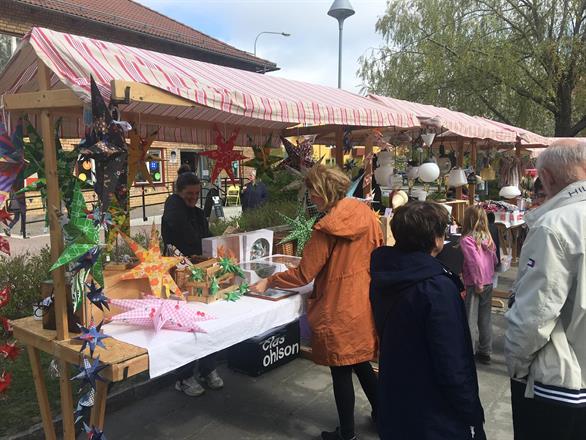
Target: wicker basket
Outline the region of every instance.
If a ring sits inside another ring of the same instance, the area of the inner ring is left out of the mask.
[[[289,232],[275,232],[273,246],[273,254],[276,254],[292,256],[296,256],[297,246],[295,241],[291,241],[283,244],[278,243],[287,236]]]

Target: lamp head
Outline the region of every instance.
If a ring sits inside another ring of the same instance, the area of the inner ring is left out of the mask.
[[[327,14],[332,17],[337,19],[341,23],[347,18],[355,14],[355,12],[351,5],[349,0],[335,0],[331,6]]]

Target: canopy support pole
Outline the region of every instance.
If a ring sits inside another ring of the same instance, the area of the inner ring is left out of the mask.
[[[63,238],[58,215],[61,211],[61,206],[57,168],[55,137],[52,125],[52,117],[50,109],[46,108],[41,110],[40,115],[41,134],[44,147],[44,161],[47,189],[47,210],[50,228],[51,262],[55,263],[63,251]],[[65,271],[64,266],[52,271],[54,293],[56,326],[57,332],[56,336],[57,340],[64,340],[69,339],[67,308],[67,295],[65,283]],[[63,436],[65,440],[75,440],[75,435],[73,412],[73,404],[71,384],[68,372],[69,368],[67,362],[60,358],[58,362],[60,371],[60,387],[63,428]],[[39,87],[39,91],[45,91],[50,89],[50,70],[39,58],[37,75]]]
[[[476,173],[477,151],[477,146],[476,141],[472,140],[470,145],[471,147],[470,163],[474,174]],[[469,183],[468,188],[468,201],[469,206],[473,206],[475,201],[476,183]]]
[[[465,139],[461,138],[458,140],[457,155],[457,165],[459,168],[463,168],[464,158],[464,140]],[[456,199],[458,200],[462,200],[462,187],[457,187],[455,192],[456,194]]]
[[[336,147],[335,152],[336,164],[342,169],[344,165],[344,131],[343,127],[336,127]]]
[[[372,156],[373,148],[373,137],[374,136],[370,135],[366,137],[364,148],[365,146],[364,157],[364,177],[371,176],[371,180],[363,180],[363,195],[366,199],[369,196],[372,190],[372,177],[374,172],[373,167],[372,159],[370,160],[368,159],[371,154]]]

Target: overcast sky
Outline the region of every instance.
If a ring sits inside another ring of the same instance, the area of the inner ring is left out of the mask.
[[[336,20],[328,16],[327,11],[334,0],[139,0],[139,2],[168,16],[238,48],[252,53],[256,35],[262,31],[274,31],[290,33],[290,37],[271,35],[262,35],[257,42],[257,54],[276,63],[282,70],[271,74],[293,79],[337,87],[338,26]],[[356,13],[346,21],[344,27],[343,88],[358,93],[362,83],[356,74],[358,67],[358,58],[370,48],[381,46],[382,38],[375,33],[375,23],[385,10],[386,0],[350,0]]]

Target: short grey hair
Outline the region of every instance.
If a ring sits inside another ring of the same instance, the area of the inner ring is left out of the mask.
[[[555,141],[538,156],[536,164],[538,171],[546,169],[555,176],[557,180],[566,184],[570,184],[579,180],[578,175],[578,168],[581,166],[586,169],[586,141],[579,139],[569,138]]]

